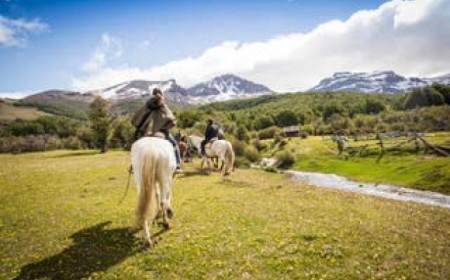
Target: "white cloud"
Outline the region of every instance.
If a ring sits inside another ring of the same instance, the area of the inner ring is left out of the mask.
[[[250,43],[226,42],[205,50],[199,57],[190,57],[145,69],[129,67],[117,68],[102,68],[96,73],[88,76],[75,78],[72,85],[77,88],[88,89],[104,87],[127,80],[138,78],[156,80],[175,78],[182,86],[189,86],[224,73],[233,73],[257,82],[262,83],[277,91],[305,90],[317,84],[320,79],[339,71],[360,71],[393,70],[406,76],[430,76],[450,72],[450,23],[450,0],[417,0],[411,1],[393,0],[382,5],[376,9],[358,11],[345,21],[333,20],[320,25],[308,33],[297,33],[275,37],[267,41]]]
[[[96,48],[91,57],[83,66],[82,69],[87,72],[96,72],[100,70],[107,65],[108,62],[116,58],[121,57],[122,53],[122,45],[120,39],[111,36],[107,33],[101,34],[101,39],[100,43]]]
[[[11,19],[0,15],[0,46],[17,46],[22,47],[26,45],[28,35],[34,33],[40,33],[44,31],[48,30],[48,24],[44,23],[39,19],[28,20],[24,19]]]

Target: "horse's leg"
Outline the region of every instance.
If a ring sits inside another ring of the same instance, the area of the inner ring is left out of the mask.
[[[209,158],[207,158],[207,161],[209,173],[210,175],[212,172],[211,163]]]
[[[200,169],[202,173],[203,172],[203,168],[206,157],[205,156],[203,157],[202,158]]]
[[[154,246],[155,245],[153,241],[151,240],[151,236],[150,231],[151,223],[149,223],[147,219],[145,219],[144,223],[143,227],[144,226],[143,230],[144,232],[144,247],[150,248]]]
[[[161,182],[161,197],[160,204],[162,211],[163,215],[163,226],[165,230],[171,229],[170,228],[169,221],[173,216],[173,211],[171,205],[171,193],[172,177],[170,176],[166,176]]]

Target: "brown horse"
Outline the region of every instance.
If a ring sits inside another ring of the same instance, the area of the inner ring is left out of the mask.
[[[177,142],[180,153],[181,160],[182,160],[185,162],[190,162],[192,161],[191,156],[189,151],[189,147],[187,143],[181,140]]]

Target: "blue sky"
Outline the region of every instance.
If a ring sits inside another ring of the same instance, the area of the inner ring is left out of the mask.
[[[180,80],[182,85],[189,85],[198,80],[236,69],[237,73],[264,83],[264,70],[256,71],[257,67],[265,62],[256,62],[253,68],[219,67],[213,71],[199,73],[194,77],[170,70],[169,64],[178,65],[190,73],[186,60],[198,60],[219,48],[226,42],[234,42],[238,45],[223,47],[239,53],[248,44],[264,44],[290,34],[313,36],[320,25],[335,20],[346,23],[351,16],[362,10],[376,11],[385,1],[368,0],[330,1],[273,0],[186,1],[98,1],[0,0],[0,92],[37,91],[52,88],[87,88],[124,82],[118,79],[145,78],[150,80],[173,77]],[[295,80],[288,83],[273,86],[283,89],[295,88]],[[442,72],[441,67],[433,72],[427,68],[416,73],[421,74]],[[14,33],[2,41],[2,29]],[[258,56],[263,59],[266,51],[262,51]],[[192,63],[190,69],[201,68]],[[449,2],[446,0],[432,0],[436,2]],[[214,68],[214,59],[208,65]],[[283,75],[283,71],[292,71],[287,69],[277,72]]]

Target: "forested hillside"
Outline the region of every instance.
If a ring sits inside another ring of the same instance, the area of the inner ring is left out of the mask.
[[[280,95],[269,95],[209,104],[198,107],[168,105],[174,110],[177,117],[178,127],[185,134],[203,134],[206,119],[211,118],[221,125],[230,140],[243,141],[247,143],[251,140],[272,138],[281,135],[282,128],[288,126],[298,126],[302,136],[341,133],[349,135],[394,131],[405,132],[450,131],[450,86],[435,84],[405,94],[374,94],[339,92],[332,93],[326,92],[291,93]],[[5,151],[25,151],[64,148],[93,148],[97,145],[89,114],[90,104],[75,97],[63,98],[47,105],[41,98],[38,108],[55,114],[31,120],[20,119],[4,121],[0,124],[0,150]],[[111,103],[105,102],[106,109],[109,113],[109,120],[107,124],[107,138],[110,147],[129,147],[134,128],[130,125],[130,116],[145,102],[144,98]],[[31,98],[27,102],[38,102]]]

